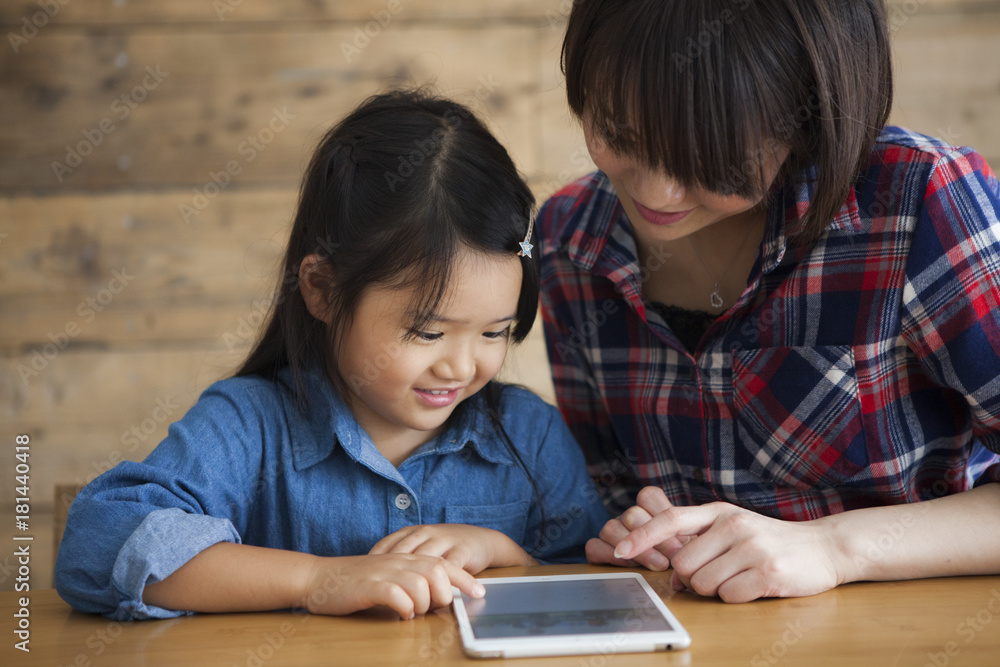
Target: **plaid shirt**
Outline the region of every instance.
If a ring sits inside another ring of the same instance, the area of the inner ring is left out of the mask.
[[[1000,477],[1000,391],[1000,184],[980,154],[891,126],[883,131],[867,166],[839,213],[816,242],[804,245],[786,237],[808,205],[813,181],[776,193],[755,264],[741,299],[713,323],[692,354],[682,346],[663,319],[642,298],[640,267],[629,222],[608,179],[599,171],[555,193],[539,213],[542,242],[542,310],[558,405],[583,450],[609,510],[616,514],[634,503],[637,490],[647,484],[661,486],[676,505],[725,500],[776,518],[804,520],[859,507],[910,502],[956,493]]]

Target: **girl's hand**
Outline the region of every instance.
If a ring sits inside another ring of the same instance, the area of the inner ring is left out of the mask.
[[[630,567],[642,566],[655,571],[663,571],[670,567],[669,555],[684,545],[686,538],[672,537],[628,559],[615,557],[615,547],[633,530],[648,523],[654,515],[673,506],[659,487],[645,487],[638,495],[639,505],[631,507],[618,518],[609,520],[602,529],[599,538],[591,538],[586,545],[586,553],[589,562],[597,564],[609,564]]]
[[[639,503],[652,517],[616,543],[615,557],[622,559],[636,558],[652,546],[687,535],[691,536],[686,544],[675,543],[665,551],[674,568],[672,583],[675,590],[688,589],[705,596],[717,595],[726,602],[744,602],[763,597],[795,597],[816,594],[836,587],[843,579],[834,560],[838,551],[827,523],[821,520],[806,522],[790,522],[769,518],[727,503],[719,502],[689,507],[670,507],[657,512],[662,502],[651,486],[640,493]]]
[[[495,530],[463,524],[430,524],[405,527],[383,538],[371,549],[370,554],[386,554],[390,553],[424,555],[441,557],[472,574],[477,574],[488,567],[496,567],[538,564],[521,547],[503,533]]]
[[[452,585],[473,597],[483,597],[485,588],[468,572],[440,557],[402,554],[382,554],[355,557],[317,558],[308,576],[303,604],[311,614],[343,615],[380,605],[386,605],[398,613],[402,619],[409,619],[433,609],[449,605],[452,601]]]

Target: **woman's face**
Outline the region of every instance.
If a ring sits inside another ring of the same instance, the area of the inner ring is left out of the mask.
[[[686,188],[664,172],[652,170],[641,160],[619,154],[612,150],[585,115],[583,121],[584,134],[588,150],[596,166],[608,176],[632,225],[638,241],[647,245],[679,239],[719,222],[748,213],[763,201],[735,195],[722,195],[699,188]],[[785,147],[770,156],[764,169],[767,183],[772,183],[789,152]]]

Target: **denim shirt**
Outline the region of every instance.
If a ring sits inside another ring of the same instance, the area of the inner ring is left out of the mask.
[[[544,503],[545,526],[534,488],[490,422],[482,392],[466,400],[453,414],[444,432],[418,449],[396,469],[379,451],[340,398],[317,373],[308,377],[310,408],[303,414],[282,384],[256,377],[233,378],[214,383],[143,462],[124,461],[85,487],[72,504],[56,562],[55,585],[62,598],[78,611],[101,613],[118,620],[173,617],[185,613],[142,603],[145,584],[161,581],[207,547],[225,541],[331,556],[363,555],[385,536],[406,526],[439,523],[469,524],[499,530],[543,563],[583,561],[585,540],[598,534],[607,516],[585,468],[584,458],[556,409],[524,389],[504,386],[500,402],[501,419],[510,439],[534,479]]]

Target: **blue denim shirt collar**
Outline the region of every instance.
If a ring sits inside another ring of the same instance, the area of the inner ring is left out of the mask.
[[[291,445],[295,471],[302,471],[328,458],[338,444],[354,460],[376,472],[390,478],[399,476],[398,470],[376,449],[370,437],[358,423],[347,405],[318,370],[314,369],[306,373],[306,382],[311,400],[304,419],[290,420],[294,436]],[[483,459],[497,464],[514,465],[514,460],[499,438],[488,436],[494,428],[486,416],[485,398],[480,391],[456,408],[445,431],[420,447],[407,461],[434,453],[439,454],[456,453],[469,444]],[[289,411],[298,409],[289,393],[287,400]],[[285,368],[278,376],[288,384],[289,374]]]

